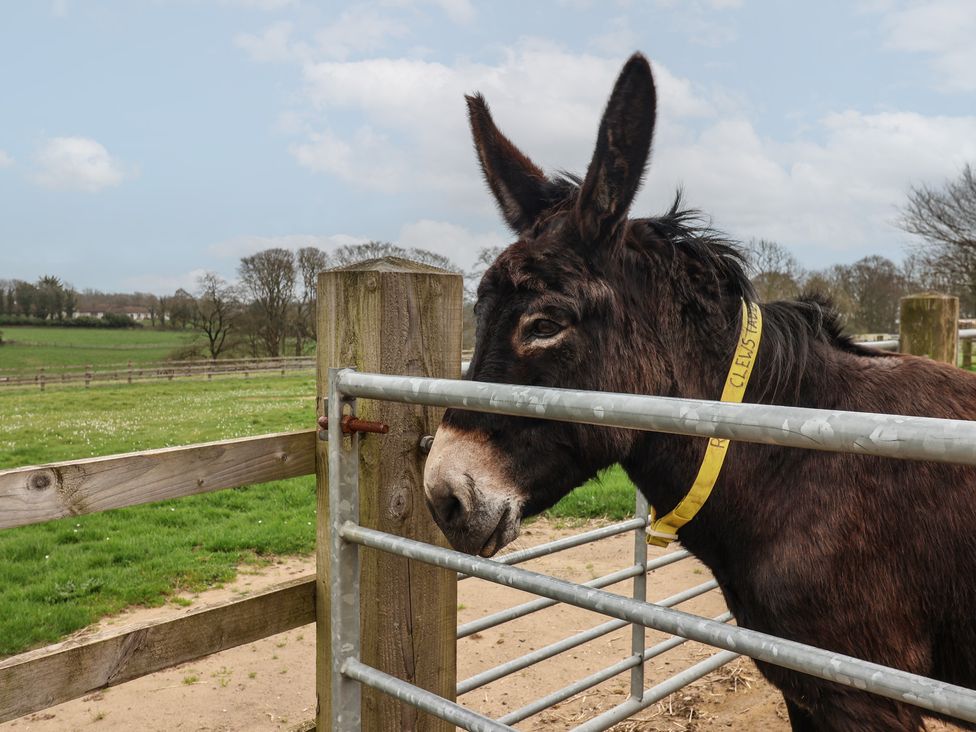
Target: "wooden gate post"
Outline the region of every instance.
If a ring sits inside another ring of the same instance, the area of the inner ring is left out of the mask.
[[[957,297],[936,293],[922,293],[903,297],[900,302],[900,350],[905,353],[928,357],[934,360],[957,365],[958,325],[959,302]]]
[[[319,274],[317,296],[317,378],[320,416],[329,367],[353,367],[362,371],[413,376],[460,378],[462,279],[460,275],[396,258],[383,258]],[[453,700],[456,686],[456,573],[380,552],[361,550],[361,604],[362,662]],[[391,426],[388,435],[364,434],[360,440],[360,519],[363,526],[443,546],[447,545],[426,509],[422,484],[424,458],[418,448],[421,436],[434,433],[442,415],[442,409],[359,399],[357,412],[363,419],[383,421]],[[330,666],[327,442],[319,442],[317,452],[318,501],[316,614],[317,620],[317,730],[330,730]],[[370,731],[429,730],[453,732],[454,726],[364,686],[362,690],[362,729]]]

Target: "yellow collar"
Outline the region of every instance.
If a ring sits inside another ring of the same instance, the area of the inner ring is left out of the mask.
[[[677,531],[694,517],[707,500],[718,478],[727,453],[730,441],[726,439],[710,438],[699,472],[689,492],[671,512],[659,519],[655,519],[655,511],[651,507],[650,524],[647,529],[647,542],[657,546],[666,547],[678,538]],[[740,336],[732,362],[730,366],[721,397],[722,402],[741,403],[748,384],[761,339],[762,327],[761,310],[757,304],[742,302],[742,323]]]

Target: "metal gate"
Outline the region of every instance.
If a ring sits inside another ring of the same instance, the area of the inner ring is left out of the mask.
[[[710,581],[655,604],[645,602],[644,568],[652,568],[637,546],[633,566],[583,586],[510,565],[580,542],[576,538],[506,556],[504,561],[486,560],[359,526],[359,436],[354,433],[343,440],[342,414],[355,414],[356,397],[521,416],[830,451],[976,465],[976,422],[693,400],[360,373],[349,369],[332,369],[329,374],[329,480],[331,568],[332,730],[360,731],[360,685],[364,683],[468,730],[511,730],[513,724],[567,697],[578,683],[496,721],[360,662],[359,546],[366,546],[536,594],[543,598],[477,622],[499,623],[551,602],[562,602],[610,616],[612,621],[460,682],[459,690],[469,690],[629,623],[634,627],[631,655],[603,672],[609,677],[631,669],[631,695],[627,701],[576,728],[590,732],[609,728],[740,654],[976,723],[976,691],[724,623],[728,615],[708,619],[674,609],[673,605],[715,587]],[[643,689],[643,662],[689,638],[724,650],[649,689]],[[637,518],[590,533],[604,535],[642,528],[646,523],[646,504],[639,501]],[[634,598],[626,598],[599,588],[635,576]],[[644,649],[644,627],[671,634],[673,638]],[[677,561],[688,554],[677,551],[658,560]]]

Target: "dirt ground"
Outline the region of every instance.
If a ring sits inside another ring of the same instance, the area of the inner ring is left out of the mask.
[[[308,626],[157,673],[0,725],[0,732],[63,732],[71,730],[188,730],[212,732],[290,730],[314,716],[314,626]],[[783,732],[789,729],[784,705],[778,693],[763,680],[749,659],[739,659],[613,728],[619,731],[685,732],[726,729]],[[631,629],[625,628],[462,696],[458,701],[491,717],[500,717],[548,693],[617,662],[629,654]],[[604,617],[571,607],[555,606],[458,642],[458,676],[459,680],[604,621]],[[633,557],[633,534],[627,534],[530,562],[523,566],[582,583],[629,565]],[[521,730],[566,730],[624,700],[630,690],[627,672],[516,725]],[[244,569],[233,584],[186,597],[196,606],[257,591],[269,585],[314,571],[313,559],[287,559],[260,570]],[[532,598],[522,592],[468,578],[459,584],[459,624]],[[695,561],[687,560],[653,572],[648,579],[648,599],[661,599],[710,579],[707,569]],[[715,651],[690,641],[650,661],[645,668],[645,688],[711,655]],[[523,548],[584,530],[590,526],[563,528],[541,520],[525,529],[515,548]],[[103,622],[100,627],[177,615],[187,610],[175,602],[162,608],[133,610]],[[713,590],[682,605],[681,609],[712,617],[726,610],[720,592]],[[646,640],[648,646],[666,637],[649,631]],[[629,595],[629,581],[608,589]],[[930,730],[952,729],[934,724]],[[652,556],[663,551],[651,548]]]

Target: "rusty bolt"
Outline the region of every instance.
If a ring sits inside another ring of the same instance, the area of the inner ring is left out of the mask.
[[[389,425],[384,423],[365,420],[362,420],[351,415],[343,415],[341,422],[341,426],[343,434],[350,434],[355,432],[359,432],[385,434],[389,432]],[[328,416],[318,417],[318,425],[323,430],[328,430]]]

